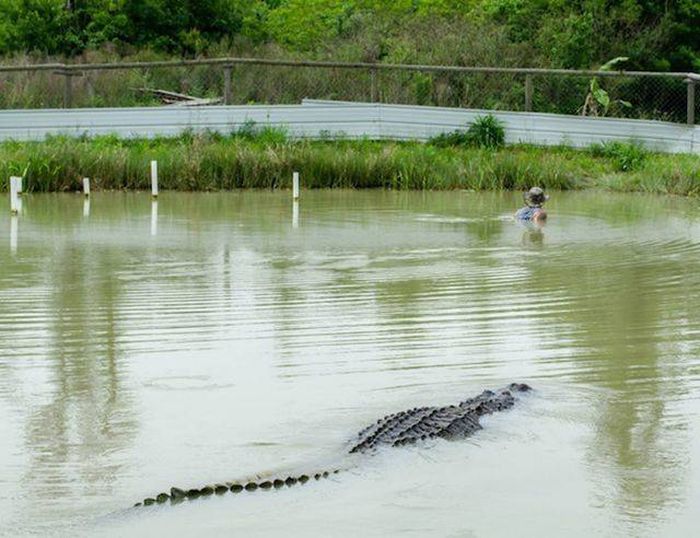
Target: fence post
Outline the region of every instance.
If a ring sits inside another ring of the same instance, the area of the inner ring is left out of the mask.
[[[59,72],[64,78],[64,87],[63,104],[63,108],[72,108],[73,100],[73,86],[72,82],[73,74],[69,69],[65,69]]]
[[[156,199],[158,196],[158,162],[155,160],[151,160],[150,164],[151,170],[151,181],[152,199]]]
[[[687,87],[687,123],[690,127],[695,125],[695,80],[691,78],[686,79]]]
[[[528,74],[525,78],[525,111],[529,112],[532,111],[533,84],[532,83],[532,75]]]
[[[375,67],[370,70],[371,86],[371,102],[378,102],[377,89],[377,71]]]
[[[16,215],[19,211],[19,203],[17,191],[18,185],[18,178],[14,176],[10,178],[10,208],[11,214]]]
[[[300,181],[299,172],[294,171],[296,172],[293,172],[293,187],[292,185],[293,200],[298,200],[300,196]]]
[[[223,99],[225,105],[230,105],[232,101],[232,65],[224,65],[224,90]]]

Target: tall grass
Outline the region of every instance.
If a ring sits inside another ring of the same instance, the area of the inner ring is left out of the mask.
[[[125,140],[110,136],[87,138],[51,137],[41,142],[0,142],[0,183],[5,190],[10,175],[25,175],[25,189],[37,192],[79,190],[82,176],[92,177],[92,189],[150,189],[149,160],[158,160],[160,185],[163,190],[206,191],[246,188],[290,188],[292,171],[300,170],[305,186],[311,188],[336,188],[520,190],[536,185],[551,189],[577,189],[596,187],[622,191],[640,191],[694,195],[700,193],[700,156],[673,156],[650,153],[630,171],[620,171],[618,155],[592,150],[576,150],[569,148],[544,148],[520,145],[496,149],[469,147],[441,147],[413,142],[378,142],[363,140],[289,141],[284,132],[269,129],[249,132],[244,129],[229,135],[210,133],[187,133],[175,138]]]

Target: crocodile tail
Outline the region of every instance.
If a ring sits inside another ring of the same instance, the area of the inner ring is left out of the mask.
[[[331,475],[339,473],[340,469],[329,471],[324,471],[311,474],[303,474],[296,476],[288,476],[284,478],[271,478],[258,481],[217,483],[212,485],[208,485],[201,488],[185,489],[174,487],[170,488],[170,493],[163,492],[153,497],[149,497],[135,504],[134,507],[147,506],[169,502],[175,504],[188,500],[192,500],[213,495],[222,495],[229,492],[236,494],[244,492],[253,492],[259,490],[266,491],[299,485],[303,485],[312,480],[319,480],[327,478]]]

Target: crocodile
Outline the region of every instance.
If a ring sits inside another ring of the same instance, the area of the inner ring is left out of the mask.
[[[402,446],[433,438],[440,438],[450,440],[464,438],[471,435],[482,428],[479,421],[481,416],[511,408],[515,402],[515,394],[530,391],[532,387],[523,383],[513,383],[497,391],[485,390],[480,394],[454,405],[439,407],[418,407],[385,416],[362,430],[350,441],[347,451],[350,454],[374,452],[383,446]],[[153,497],[149,497],[133,506],[146,506],[168,502],[175,503],[207,496],[248,491],[278,489],[285,486],[290,487],[296,484],[304,484],[311,480],[320,480],[338,472],[342,469],[333,469],[313,473],[257,480],[217,483],[197,488],[187,489],[172,487],[168,493],[163,492]]]

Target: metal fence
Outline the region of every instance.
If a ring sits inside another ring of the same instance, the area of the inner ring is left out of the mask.
[[[244,58],[218,58],[214,59],[86,64],[0,65],[0,109],[95,107],[124,107],[162,104],[151,90],[164,90],[207,99],[206,103],[239,104],[295,104],[306,98],[498,110],[544,112],[668,121],[693,125],[700,116],[700,100],[695,98],[696,86],[700,81],[700,75],[692,73],[674,73],[445,66],[296,61]],[[609,107],[591,105],[590,84],[594,77],[609,97]]]
[[[426,140],[439,134],[462,128],[484,114],[484,110],[423,106],[312,100],[304,100],[300,105],[247,105],[217,106],[31,110],[0,110],[0,140],[43,140],[48,135],[86,136],[115,135],[121,138],[144,138],[162,136],[175,136],[185,131],[227,134],[246,126],[281,128],[289,138],[325,139]],[[634,140],[655,151],[679,153],[700,153],[700,127],[649,120],[583,117],[531,112],[491,111],[505,126],[506,142],[583,147],[602,142]]]

